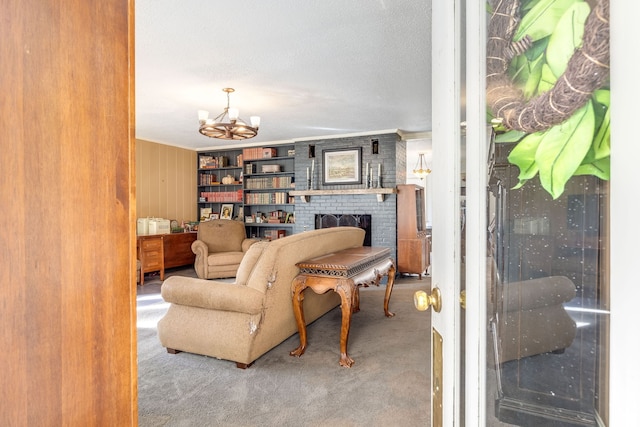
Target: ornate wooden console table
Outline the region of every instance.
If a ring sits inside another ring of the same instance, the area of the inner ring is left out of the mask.
[[[396,269],[393,261],[390,257],[390,249],[377,247],[359,247],[348,249],[295,264],[300,268],[300,274],[293,280],[293,307],[300,338],[300,347],[290,352],[291,356],[303,356],[307,345],[306,324],[304,317],[302,302],[304,297],[302,292],[307,288],[311,288],[316,294],[322,294],[331,290],[339,294],[341,298],[342,319],[340,341],[340,366],[351,367],[355,361],[347,355],[347,344],[352,313],[359,312],[359,286],[379,285],[380,280],[384,275],[388,276],[384,301],[384,311],[387,318],[395,315],[388,310],[389,301],[394,282]]]

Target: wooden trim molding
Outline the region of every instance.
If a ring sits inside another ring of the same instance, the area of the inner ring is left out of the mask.
[[[336,196],[361,195],[372,194],[376,195],[378,202],[383,202],[386,194],[394,194],[397,192],[395,188],[374,188],[372,189],[354,189],[334,190],[336,189],[328,190],[293,190],[288,193],[292,196],[299,196],[301,201],[304,203],[308,202],[310,196],[322,196],[327,195]]]

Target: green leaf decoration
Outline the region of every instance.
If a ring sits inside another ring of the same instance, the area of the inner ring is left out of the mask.
[[[592,143],[594,132],[594,114],[592,104],[587,103],[565,122],[549,129],[540,143],[535,155],[535,161],[539,168],[541,185],[555,200],[564,192],[565,184],[581,164]]]
[[[595,159],[604,159],[610,156],[610,90],[599,90],[593,93],[596,101],[594,110],[596,111],[596,117],[601,119],[596,121],[597,124],[598,122],[596,135],[593,141],[593,149]]]
[[[562,16],[558,22],[556,28],[549,38],[549,43],[546,52],[546,60],[551,70],[556,77],[560,77],[565,71],[569,60],[577,48],[582,45],[582,41],[585,23],[590,12],[590,8],[588,4],[583,2],[579,2],[572,5]]]
[[[601,159],[589,164],[581,165],[576,171],[573,175],[592,175],[597,177],[603,180],[610,180],[610,157],[606,157],[608,158]]]
[[[537,174],[539,169],[535,157],[537,152],[546,132],[545,133],[539,132],[537,133],[529,134],[518,143],[511,151],[508,157],[508,161],[518,167],[520,171],[518,178],[520,180],[520,184],[516,188],[520,187],[529,179],[533,178]]]
[[[549,36],[544,38],[533,42],[533,43],[530,49],[528,49],[525,53],[526,58],[530,61],[534,61],[539,58],[545,55],[546,50],[549,42]]]
[[[553,87],[557,81],[557,78],[553,72],[545,62],[542,66],[541,75],[536,95],[539,94],[550,91]]]
[[[516,130],[509,130],[509,131],[502,133],[496,135],[494,139],[495,143],[511,143],[520,141],[523,137],[527,135],[525,132]]]
[[[575,3],[583,0],[540,0],[524,15],[516,32],[513,37],[514,41],[519,41],[527,35],[531,37],[533,41],[539,40],[550,35],[556,28],[558,22],[566,10]]]
[[[529,62],[529,77],[526,83],[523,88],[523,93],[526,99],[531,99],[536,95],[542,79],[542,71],[545,64],[543,55],[533,62]]]

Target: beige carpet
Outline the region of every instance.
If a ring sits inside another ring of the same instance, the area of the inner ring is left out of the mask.
[[[389,309],[397,314],[394,318],[385,318],[382,307],[385,287],[361,289],[361,311],[353,315],[349,343],[349,355],[356,361],[352,368],[338,366],[339,354],[340,311],[337,307],[308,327],[308,348],[301,358],[290,357],[288,352],[297,347],[299,340],[297,333],[260,358],[248,370],[237,369],[233,362],[188,353],[168,354],[157,339],[155,325],[166,309],[166,305],[149,288],[139,296],[138,329],[139,375],[139,426],[425,426],[429,425],[429,315],[413,308],[413,293],[419,289],[426,290],[430,283],[428,278],[400,280],[394,288]]]

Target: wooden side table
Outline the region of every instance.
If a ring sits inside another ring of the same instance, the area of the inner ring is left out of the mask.
[[[379,285],[380,279],[386,274],[388,278],[383,306],[386,317],[391,317],[395,315],[388,310],[389,301],[394,282],[396,269],[393,261],[390,257],[390,249],[375,247],[355,247],[295,264],[300,268],[300,274],[293,280],[293,307],[300,338],[300,347],[290,352],[291,356],[303,356],[307,345],[306,324],[304,317],[302,302],[304,297],[303,292],[306,288],[311,288],[316,294],[322,294],[332,290],[340,295],[342,316],[340,343],[340,366],[351,367],[355,361],[347,355],[347,344],[350,327],[351,314],[359,311],[359,286]]]
[[[144,276],[146,272],[160,271],[160,280],[164,280],[164,252],[163,235],[150,235],[148,236],[139,236],[137,240],[137,256],[141,263],[140,274],[140,286],[144,285]]]

